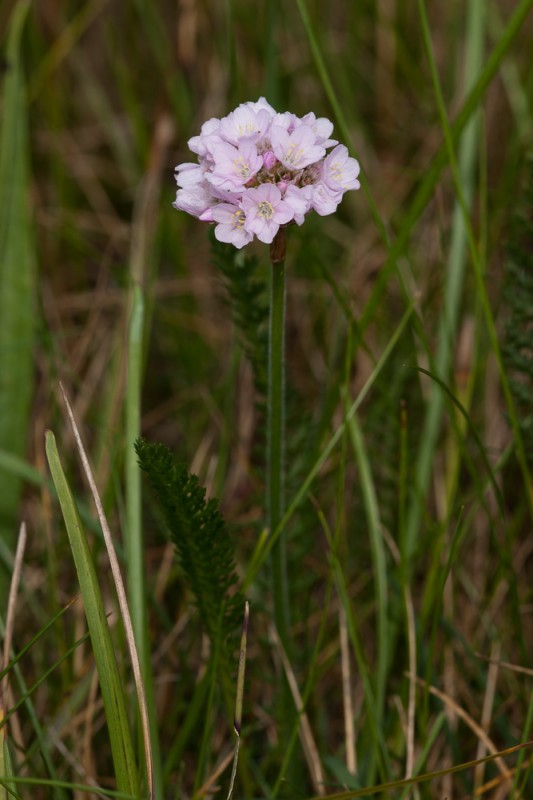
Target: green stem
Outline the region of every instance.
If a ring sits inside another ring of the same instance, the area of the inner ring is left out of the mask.
[[[283,516],[284,510],[284,435],[285,413],[284,341],[285,313],[285,232],[281,228],[271,246],[270,256],[271,260],[269,345],[268,380],[267,459],[267,523],[271,533],[276,530]],[[274,619],[282,644],[287,647],[289,624],[289,605],[285,537],[281,535],[272,549],[271,559],[274,601]]]

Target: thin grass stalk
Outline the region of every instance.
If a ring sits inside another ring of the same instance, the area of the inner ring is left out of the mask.
[[[354,719],[355,709],[352,675],[350,646],[346,614],[341,604],[338,611],[339,641],[341,660],[345,753],[345,761],[348,772],[355,776],[358,770],[357,751],[357,738]],[[328,539],[331,548],[342,560],[347,554],[346,474],[347,464],[348,434],[347,428],[340,442],[340,458],[337,475],[336,519],[334,537],[329,534]],[[350,310],[348,315],[347,340],[345,356],[343,385],[341,389],[346,399],[349,397],[354,350],[354,337],[358,332],[357,323]],[[329,531],[322,514],[324,530]]]
[[[36,252],[29,198],[30,180],[27,98],[22,51],[23,36],[31,3],[25,0],[14,3],[3,53],[5,67],[2,71],[2,86],[0,132],[0,350],[1,361],[0,376],[0,441],[3,448],[14,456],[21,456],[25,453],[30,426],[29,419],[34,381],[33,345],[35,330]],[[0,475],[2,490],[0,497],[0,539],[8,570],[0,569],[0,603],[2,607],[7,600],[12,557],[16,542],[15,537],[19,502],[22,483],[17,475],[2,468]]]
[[[15,618],[16,601],[20,583],[23,560],[27,536],[25,522],[22,522],[20,527],[14,566],[9,593],[2,661],[4,669],[9,661]],[[7,726],[2,725],[0,732],[0,775],[10,777],[14,772],[7,736]],[[0,682],[0,721],[5,722],[7,705],[12,703],[12,695],[9,682],[9,672],[6,671]],[[14,716],[12,726],[14,734],[13,738],[20,749],[23,745],[19,721]],[[0,789],[0,800],[8,800],[8,797],[12,796],[13,786],[8,783]]]
[[[421,744],[422,749],[417,759],[411,774],[406,776],[406,780],[412,780],[414,776],[420,774],[422,769],[428,758],[446,721],[446,717],[444,712],[440,712],[436,717],[428,732],[425,732],[423,741]],[[413,793],[418,791],[418,787],[414,786],[414,790],[409,784],[404,790],[401,796],[400,800],[413,800]],[[413,676],[413,682],[415,682],[415,676]],[[414,797],[419,798],[418,793]]]
[[[322,797],[314,797],[309,800],[350,800],[357,798],[375,796],[381,794],[385,797],[390,796],[390,791],[411,787],[415,787],[419,784],[435,780],[447,775],[457,774],[476,767],[481,764],[489,763],[523,750],[527,751],[533,749],[533,741],[522,744],[516,745],[484,757],[452,766],[448,768],[420,774],[410,779],[396,780],[357,790],[350,790],[333,793]]]
[[[88,481],[97,512],[106,547],[125,631],[132,667],[136,690],[144,744],[147,789],[150,800],[154,800],[155,795],[153,763],[153,755],[150,735],[147,702],[140,662],[124,585],[120,568],[111,533],[85,449],[68,399],[61,383],[61,390],[74,436],[78,452],[85,475]]]
[[[329,570],[323,611],[312,655],[309,662],[309,670],[302,696],[302,706],[305,710],[311,693],[314,689],[319,657],[321,652],[325,637],[333,590],[333,572]],[[284,753],[282,762],[279,768],[278,775],[271,792],[273,799],[278,796],[281,786],[286,777],[291,762],[299,731],[299,718],[295,717],[289,741]],[[319,513],[324,529],[327,530],[327,522],[323,515]]]
[[[142,390],[146,339],[149,334],[151,307],[153,303],[153,275],[149,275],[148,265],[153,263],[153,244],[166,154],[174,132],[173,122],[167,114],[160,114],[151,139],[146,173],[136,195],[132,219],[129,267],[130,279],[129,303],[128,364],[125,401],[126,429],[125,481],[127,525],[125,541],[128,570],[128,591],[133,627],[138,648],[146,697],[146,704],[149,720],[153,772],[154,792],[158,798],[163,792],[163,776],[153,674],[147,620],[148,599],[146,589],[145,558],[142,511],[142,485],[140,469],[133,445],[141,436]]]
[[[13,717],[20,708],[27,707],[28,701],[38,688],[43,685],[56,670],[60,666],[75,653],[76,649],[86,642],[90,637],[90,633],[87,632],[66,649],[44,672],[40,673],[38,678],[31,686],[27,687],[22,684],[19,677],[19,696],[17,701],[12,704],[0,723],[0,728],[3,729],[8,721]],[[51,735],[49,722],[47,720],[47,735],[51,743],[55,746],[54,736]],[[31,761],[30,752],[29,748],[25,750],[24,755],[27,762]],[[10,666],[15,663],[15,659],[13,659]],[[44,761],[44,756],[41,750],[41,754]],[[17,669],[16,665],[13,669]]]
[[[243,591],[247,590],[250,586],[298,507],[306,496],[311,485],[323,465],[331,455],[344,434],[350,419],[351,419],[363,402],[394,349],[406,327],[414,311],[414,306],[412,302],[401,319],[397,328],[391,337],[380,358],[359,394],[348,410],[344,419],[337,428],[309,471],[298,490],[294,494],[293,498],[277,527],[271,531],[269,536],[260,539],[250,561],[243,583]]]
[[[524,769],[524,774],[522,786],[522,791],[526,787],[529,776],[533,767],[533,760],[530,756],[524,768],[524,761],[527,757],[527,753],[524,749],[518,755],[515,773],[512,787],[512,791],[516,793],[522,769]],[[533,726],[533,689],[530,694],[526,718],[522,729],[521,742],[526,742],[530,739]],[[525,796],[519,791],[518,796],[521,797]]]
[[[350,129],[335,90],[315,35],[305,0],[296,0],[298,8],[316,66],[325,91],[331,104],[345,143],[353,143]],[[362,168],[359,177],[366,201],[377,229],[383,242],[389,247],[389,237],[385,226],[373,197],[364,169]],[[356,148],[351,144],[352,151],[359,160]]]
[[[31,698],[32,687],[28,690],[20,667],[18,663],[21,659],[39,639],[44,634],[49,630],[68,608],[71,604],[60,610],[40,632],[23,648],[14,655],[8,665],[4,668],[13,671],[16,678],[19,692],[19,700],[8,712],[3,721],[3,725],[23,704],[34,734],[34,740],[24,755],[29,762],[32,756],[32,748],[39,749],[39,755],[42,759],[49,775],[53,777],[57,775],[52,754],[53,747],[50,741],[49,731],[41,727],[40,716],[33,704]],[[0,615],[0,636],[5,636],[5,626],[4,621]],[[66,793],[56,792],[57,800],[66,800]],[[3,676],[4,669],[0,674],[0,680]]]
[[[369,763],[367,773],[375,773],[376,765],[382,779],[387,779],[392,773],[390,758],[385,737],[385,732],[380,723],[375,693],[372,685],[371,672],[366,660],[366,656],[350,598],[343,567],[335,553],[331,552],[329,556],[339,598],[339,603],[344,609],[350,641],[354,652],[359,676],[362,686],[368,721],[369,734],[374,742],[369,753]]]
[[[450,251],[445,275],[444,306],[439,328],[437,353],[433,371],[446,383],[449,373],[460,312],[466,264],[467,225],[463,208],[457,199],[454,207]],[[416,461],[413,495],[406,522],[404,559],[408,573],[416,547],[427,493],[432,473],[431,467],[442,421],[444,406],[444,397],[439,387],[432,387],[420,440],[421,444]],[[472,89],[483,67],[483,56],[485,5],[483,0],[475,0],[468,4],[466,36],[467,48],[464,75],[466,93]],[[479,113],[475,113],[466,127],[460,144],[459,161],[460,178],[467,210],[472,206],[479,135]],[[423,2],[419,4],[420,15],[425,13]]]
[[[397,268],[397,260],[407,250],[412,232],[418,219],[426,209],[440,177],[441,173],[448,163],[448,151],[446,143],[443,143],[425,171],[424,175],[407,210],[397,236],[390,247],[387,258],[380,271],[369,299],[359,320],[361,336],[374,319],[393,271]],[[533,5],[533,0],[522,0],[510,18],[495,46],[484,63],[484,67],[450,127],[451,140],[453,144],[457,142],[483,98],[490,84],[499,71],[504,60],[515,41]],[[351,142],[350,132],[340,103],[334,92],[327,92],[345,141]],[[313,52],[316,61],[321,55],[317,47],[317,53]],[[317,62],[317,68],[322,78],[322,73]]]
[[[323,769],[308,717],[292,667],[275,628],[272,627],[270,633],[278,650],[282,665],[289,687],[294,705],[298,715],[298,728],[302,747],[307,765],[310,778],[315,790],[319,795],[323,795],[325,791],[324,787],[325,781]]]
[[[154,795],[159,796],[163,790],[163,781],[159,750],[158,727],[156,716],[147,621],[147,605],[143,532],[142,523],[142,487],[140,470],[133,444],[141,435],[141,393],[142,385],[144,316],[145,306],[143,293],[139,285],[134,285],[131,299],[131,316],[129,325],[127,386],[125,400],[126,416],[125,433],[126,449],[125,460],[126,534],[124,538],[127,570],[128,599],[141,670],[146,693],[153,761]]]
[[[9,782],[17,786],[35,787],[36,788],[47,787],[54,790],[54,794],[46,795],[54,798],[60,796],[57,790],[69,790],[68,797],[72,797],[72,792],[78,792],[93,796],[97,793],[100,796],[114,798],[117,800],[139,800],[139,795],[119,790],[108,789],[103,787],[78,783],[57,779],[52,779],[25,777],[14,777],[9,778]],[[0,778],[0,785],[6,786],[6,781]],[[20,798],[17,794],[16,799]]]
[[[480,254],[472,228],[453,147],[453,140],[447,116],[433,53],[426,12],[423,0],[419,0],[419,11],[422,23],[424,44],[431,71],[435,94],[446,145],[456,196],[462,212],[473,267],[474,275],[491,347],[492,352],[496,360],[502,391],[504,396],[513,434],[516,455],[523,477],[525,495],[528,502],[530,518],[533,518],[533,483],[527,462],[523,439],[517,417],[515,407],[502,357],[498,335],[485,283]],[[519,600],[517,592],[517,583],[512,574],[511,587],[515,609],[519,609]],[[521,645],[523,657],[527,659],[527,650],[522,629],[520,645]],[[503,525],[509,552],[510,548],[508,525]],[[511,575],[514,568],[509,564]]]
[[[125,472],[126,510],[127,525],[125,539],[129,607],[142,670],[145,672],[148,649],[146,638],[146,609],[141,497],[142,491],[140,471],[133,445],[140,435],[141,403],[141,389],[143,342],[144,302],[141,288],[135,285],[133,292],[128,344],[128,371],[126,397],[126,437]]]
[[[267,479],[267,524],[271,535],[278,528],[284,512],[285,432],[285,367],[284,363],[285,325],[285,232],[281,228],[271,247],[270,295],[269,344],[268,360]],[[287,553],[285,537],[280,535],[272,549],[271,557],[274,613],[275,624],[283,646],[287,649],[290,625],[289,610],[289,597],[287,571]]]
[[[242,717],[244,698],[244,687],[246,664],[246,659],[249,613],[249,603],[245,600],[245,607],[242,628],[238,666],[234,716],[234,729],[236,736],[236,741],[229,787],[228,789],[227,800],[231,800],[237,771],[240,744],[242,721]]]
[[[213,645],[213,649],[209,663],[208,678],[209,686],[206,704],[203,710],[204,723],[201,741],[197,747],[198,751],[193,792],[193,796],[196,796],[201,785],[204,781],[213,741],[215,716],[215,702],[217,691],[220,685],[225,686],[226,682],[221,676],[221,659],[222,637],[221,633],[222,613],[221,609],[219,629]]]
[[[137,770],[132,744],[123,686],[121,681],[102,596],[86,536],[81,524],[75,501],[62,466],[53,433],[48,431],[46,435],[46,452],[53,479],[56,486],[83,597],[86,616],[99,675],[101,691],[105,709],[118,790],[136,796],[139,789]]]
[[[379,724],[383,725],[386,683],[389,659],[388,632],[388,586],[386,560],[379,511],[379,504],[362,433],[356,415],[349,422],[349,433],[357,464],[359,475],[359,479],[367,521],[373,565],[377,624],[377,663],[375,674],[377,719]]]
[[[279,526],[285,510],[285,294],[285,259],[286,233],[281,227],[270,247],[270,293],[268,359],[267,404],[267,526],[270,538]],[[290,627],[290,615],[286,536],[280,535],[272,548],[270,556],[274,623],[283,651],[288,654],[292,651],[289,635]],[[290,738],[290,713],[292,698],[286,677],[281,673],[279,677],[278,705],[281,725],[280,735],[283,751],[287,748]],[[296,771],[298,762],[294,760],[290,763],[292,781],[299,780]]]

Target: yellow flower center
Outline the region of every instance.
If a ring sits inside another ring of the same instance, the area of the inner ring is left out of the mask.
[[[288,149],[285,155],[284,162],[287,164],[295,164],[301,157],[303,152],[303,148],[299,147],[298,149],[295,144],[291,144]]]
[[[242,157],[243,156],[238,156],[234,161],[236,173],[243,179],[248,179],[251,173],[250,167]]]
[[[262,217],[267,220],[269,220],[273,217],[274,211],[273,206],[267,201],[263,201],[258,204],[258,215]]]
[[[234,228],[242,228],[244,224],[245,218],[244,212],[239,209],[232,213],[232,224]]]

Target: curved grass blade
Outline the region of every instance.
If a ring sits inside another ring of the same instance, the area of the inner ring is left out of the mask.
[[[480,764],[484,764],[525,749],[533,747],[533,740],[506,749],[502,751],[486,756],[482,758],[460,764],[444,769],[422,774],[412,778],[384,783],[373,787],[368,787],[358,790],[345,791],[319,797],[310,798],[312,800],[351,800],[357,798],[381,794],[396,789],[417,785],[446,775],[453,774],[475,767]]]
[[[126,708],[126,703],[103,601],[89,547],[72,493],[63,470],[53,434],[49,430],[46,434],[46,454],[61,507],[77,572],[85,607],[88,626],[99,676],[101,691],[105,709],[118,790],[137,797],[139,791],[137,770]]]
[[[237,770],[240,745],[240,739],[242,720],[242,715],[244,691],[244,683],[246,663],[247,637],[248,632],[249,610],[249,604],[246,600],[243,622],[239,656],[234,719],[234,730],[237,737],[229,786],[227,800],[231,800]]]
[[[98,786],[94,786],[61,780],[45,779],[26,777],[17,777],[9,779],[12,784],[37,788],[42,787],[48,787],[52,789],[67,789],[73,792],[83,792],[90,796],[94,796],[96,792],[101,796],[113,798],[117,798],[117,800],[138,800],[138,795],[129,793],[119,790],[112,790]],[[8,782],[5,777],[0,775],[0,785],[5,786]],[[14,798],[19,798],[19,794],[13,794]]]

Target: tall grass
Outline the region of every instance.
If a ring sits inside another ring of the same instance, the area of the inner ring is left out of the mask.
[[[2,632],[11,647],[3,660],[10,686],[0,694],[3,736],[0,793],[23,798],[148,797],[152,765],[155,798],[202,797],[233,789],[233,797],[532,797],[531,584],[531,357],[532,126],[530,42],[533,0],[455,3],[311,1],[110,3],[105,0],[40,4],[14,0],[1,6],[2,70],[0,133],[0,555],[6,577],[0,586]],[[266,346],[270,269],[266,248],[216,249],[203,224],[173,210],[173,166],[190,158],[186,142],[204,122],[262,94],[280,109],[331,117],[338,137],[362,163],[362,191],[346,197],[337,214],[287,231],[285,487],[270,532],[264,506],[269,405]],[[102,531],[87,491],[58,385],[66,385],[121,564],[140,664],[138,676],[130,659],[131,638],[117,599]],[[140,437],[169,447],[186,498],[195,500],[187,520],[142,477],[134,445]],[[15,608],[5,632],[9,582],[21,520],[27,524],[28,541]],[[246,682],[237,682],[239,639],[235,597],[250,600]],[[202,543],[218,530],[229,574],[210,573],[211,546],[195,555],[195,525],[200,519]],[[233,786],[233,692],[239,696],[239,763]],[[286,557],[286,575],[270,582],[271,551]],[[138,711],[134,679],[141,677],[148,703],[148,721]]]

